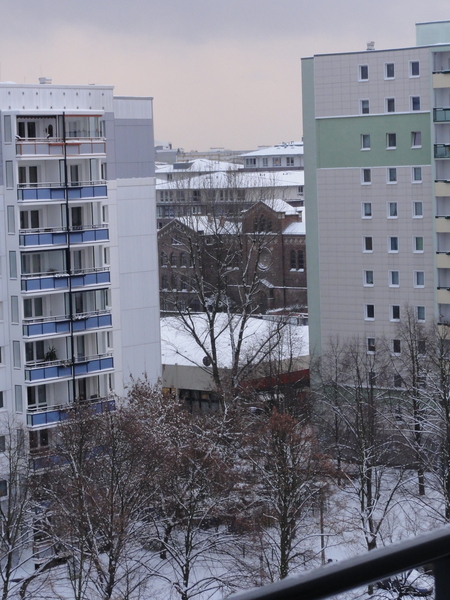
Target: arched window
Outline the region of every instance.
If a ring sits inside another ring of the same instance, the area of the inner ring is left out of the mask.
[[[161,251],[160,256],[160,266],[162,267],[167,265],[167,256],[165,252],[163,251]]]
[[[176,267],[177,265],[177,254],[173,252],[172,252],[170,256],[170,262],[171,266]]]
[[[187,267],[188,265],[188,261],[187,256],[185,252],[181,252],[183,253],[180,253],[180,267]]]
[[[163,289],[167,289],[168,287],[168,279],[166,274],[163,274],[161,277],[161,288]]]
[[[304,262],[304,254],[303,250],[298,250],[297,255],[297,266],[298,270],[304,270],[305,265]]]
[[[295,250],[291,250],[290,255],[290,269],[292,270],[296,270],[296,254]]]

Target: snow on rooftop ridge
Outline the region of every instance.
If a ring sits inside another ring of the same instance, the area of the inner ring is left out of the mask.
[[[156,174],[161,173],[187,172],[198,173],[208,171],[225,171],[242,169],[244,167],[238,164],[224,161],[201,158],[190,160],[180,161],[173,164],[163,163],[156,168]]]
[[[211,189],[244,188],[299,186],[304,185],[304,171],[300,170],[292,170],[290,171],[267,171],[247,172],[231,171],[215,172],[196,176],[186,179],[157,183],[156,189],[160,190],[165,189]]]
[[[305,223],[304,221],[302,222],[297,222],[289,224],[282,232],[283,235],[305,235],[306,231],[305,227]]]
[[[297,155],[304,155],[304,149],[303,142],[290,142],[288,143],[283,143],[278,145],[266,147],[240,155],[242,157],[274,156]]]
[[[206,235],[219,234],[235,234],[239,232],[239,227],[237,223],[205,215],[193,215],[189,216],[180,216],[175,218],[174,220],[191,229],[199,233],[201,232]]]

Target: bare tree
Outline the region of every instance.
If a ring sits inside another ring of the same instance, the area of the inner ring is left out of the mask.
[[[323,442],[336,458],[340,474],[341,483],[345,483],[344,489],[358,500],[357,517],[366,546],[370,550],[377,547],[382,530],[390,511],[393,507],[403,482],[404,466],[399,457],[399,446],[396,432],[392,425],[392,418],[395,408],[392,404],[390,387],[387,382],[390,373],[389,359],[383,351],[383,345],[380,341],[369,351],[357,338],[341,343],[335,340],[330,346],[330,351],[322,358],[321,369],[322,384],[318,402]]]

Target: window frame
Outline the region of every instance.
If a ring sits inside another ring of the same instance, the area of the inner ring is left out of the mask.
[[[397,288],[400,287],[399,280],[399,271],[397,270],[389,270],[389,287],[393,287]],[[397,283],[394,283],[394,279],[396,279]],[[396,274],[395,276],[393,275]]]
[[[414,288],[424,288],[425,286],[425,272],[422,270],[418,271],[414,271]],[[419,281],[423,281],[420,284]]]
[[[373,253],[373,237],[371,236],[364,236],[363,239],[363,252],[366,253]]]
[[[411,78],[415,78],[420,77],[420,61],[415,61],[411,60],[410,62],[409,60],[409,77]],[[414,70],[413,65],[417,65],[417,74],[414,74],[413,71]]]
[[[361,115],[370,114],[370,103],[369,99],[365,98],[366,99],[360,99],[360,113]]]
[[[397,236],[388,236],[388,253],[398,253],[399,251],[399,237]]]
[[[375,308],[374,304],[366,304],[365,307],[365,320],[368,321],[374,321],[375,319]]]
[[[401,318],[401,309],[400,305],[391,305],[390,310],[390,321],[393,322],[399,322]],[[395,315],[397,314],[398,316]]]
[[[362,168],[361,171],[361,185],[371,185],[372,181],[371,176],[371,169],[369,168]],[[367,178],[365,177],[368,176]]]
[[[398,180],[398,178],[397,167],[387,167],[386,170],[386,181],[388,185],[392,185],[397,184]]]
[[[413,201],[412,207],[413,211],[413,218],[423,218],[423,202],[421,201]],[[417,209],[420,204],[420,214],[417,212],[416,207]]]
[[[369,81],[369,65],[367,64],[359,64],[358,67],[358,81],[361,82]],[[365,75],[364,77],[362,76]]]
[[[371,143],[370,134],[361,134],[361,148],[359,148],[363,151],[367,151],[371,149]]]
[[[388,150],[392,150],[397,148],[397,142],[396,133],[387,133],[386,136],[386,149]]]
[[[391,339],[391,350],[392,354],[396,355],[400,355],[401,353],[401,340],[398,338],[394,338],[396,339]]]
[[[385,99],[385,112],[388,113],[395,113],[396,111],[395,102],[395,98],[393,97],[388,97],[386,98]]]
[[[373,270],[364,270],[363,275],[363,283],[364,287],[373,287],[374,285],[374,274]]]
[[[361,218],[364,219],[372,219],[373,215],[372,210],[372,202],[362,202],[361,205]],[[369,214],[366,214],[366,207],[368,207],[371,209],[370,210]]]
[[[411,134],[411,148],[421,148],[422,146],[422,132],[420,131],[412,131]],[[415,143],[418,141],[420,143]]]
[[[388,201],[387,204],[387,218],[390,219],[398,219],[398,202],[396,201]],[[395,207],[395,214],[392,214],[391,207]]]
[[[423,254],[424,252],[424,240],[423,236],[414,236],[413,239],[413,252]]]
[[[367,353],[368,353],[372,354],[376,352],[376,342],[375,338],[371,337],[368,337],[367,340]]]
[[[411,181],[413,184],[417,184],[422,183],[423,179],[422,178],[422,167],[420,166],[415,166],[411,167]],[[416,178],[416,174],[419,175],[419,178]]]
[[[391,62],[388,62],[384,63],[384,79],[387,80],[391,80],[395,79],[395,63]],[[388,74],[390,70],[392,70],[392,74]]]
[[[421,110],[421,97],[419,96],[411,96],[410,99],[410,110],[416,112]]]
[[[417,305],[419,306],[416,306],[416,318],[418,322],[425,322],[426,318],[426,310],[425,306],[421,305]],[[423,310],[423,319],[420,315]]]

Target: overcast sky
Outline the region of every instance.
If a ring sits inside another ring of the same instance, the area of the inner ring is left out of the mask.
[[[0,35],[0,80],[21,83],[37,83],[40,76],[51,77],[54,83],[83,84],[94,83],[115,85],[115,94],[154,96],[155,137],[187,150],[220,147],[250,149],[263,145],[301,139],[301,57],[322,53],[365,50],[367,41],[374,41],[377,49],[415,45],[415,23],[450,19],[450,0],[434,0],[430,5],[422,0],[123,0],[1,0]]]

